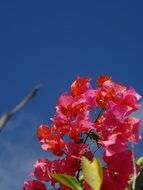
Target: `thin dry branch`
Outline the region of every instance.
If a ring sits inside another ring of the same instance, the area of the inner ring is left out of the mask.
[[[37,94],[41,88],[43,86],[40,84],[38,85],[36,85],[28,95],[19,103],[11,110],[8,112],[4,114],[0,117],[0,133],[2,130],[6,125],[6,124],[9,120],[10,119],[18,112],[30,102]]]

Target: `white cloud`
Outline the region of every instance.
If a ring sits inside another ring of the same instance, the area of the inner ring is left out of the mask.
[[[39,157],[43,155],[44,157],[44,152],[40,150],[39,142],[38,141],[35,134],[37,126],[40,124],[41,120],[38,116],[33,114],[21,112],[18,116],[11,120],[6,127],[2,132],[0,135],[0,186],[2,190],[9,190],[7,189],[13,190],[20,189],[23,184],[24,180],[26,180],[28,176],[27,175],[29,171],[33,169],[33,164],[37,159]]]

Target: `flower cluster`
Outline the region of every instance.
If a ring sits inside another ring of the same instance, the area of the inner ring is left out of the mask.
[[[79,180],[81,158],[84,156],[91,160],[94,156],[94,149],[90,147],[90,143],[86,143],[90,140],[95,144],[95,148],[97,147],[104,148],[103,159],[105,166],[103,167],[104,175],[103,181],[101,189],[104,190],[124,190],[128,185],[128,181],[132,178],[133,172],[132,153],[128,146],[129,143],[137,144],[140,138],[139,130],[141,126],[141,122],[140,119],[133,117],[130,114],[139,109],[140,105],[138,102],[141,97],[132,87],[128,89],[127,87],[119,83],[113,82],[111,77],[105,76],[100,76],[97,80],[97,87],[95,90],[91,84],[91,78],[85,77],[83,78],[79,77],[72,83],[70,93],[66,92],[59,97],[56,108],[56,112],[52,119],[52,125],[50,126],[43,124],[38,128],[37,133],[38,138],[41,144],[42,150],[49,151],[60,158],[54,160],[50,160],[47,158],[42,158],[38,159],[34,166],[33,174],[36,180],[31,180],[24,183],[23,190],[46,190],[46,185],[42,182],[48,182],[57,189],[62,190],[66,190],[70,189],[61,184],[57,184],[57,181],[51,177],[50,173],[59,173],[74,176]],[[86,182],[82,182],[85,190],[89,190],[90,188]]]

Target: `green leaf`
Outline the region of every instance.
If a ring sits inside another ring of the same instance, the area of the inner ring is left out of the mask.
[[[80,183],[73,177],[68,175],[59,174],[55,173],[57,174],[51,174],[52,177],[62,184],[63,184],[68,187],[72,189],[73,190],[83,190]]]
[[[141,157],[137,160],[136,164],[137,162],[137,166],[138,164],[139,166],[142,170],[143,166],[143,157]]]
[[[84,180],[90,185],[93,190],[100,190],[102,184],[103,176],[103,170],[100,162],[96,157],[92,162],[90,161],[85,157],[83,157],[81,163],[82,170],[83,172]]]
[[[136,179],[135,190],[142,190],[143,188],[143,167],[140,172],[140,173]]]

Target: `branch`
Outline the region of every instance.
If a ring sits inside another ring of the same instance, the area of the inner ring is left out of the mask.
[[[133,176],[132,189],[135,190],[136,184],[137,171],[136,170],[136,163],[134,153],[134,147],[133,143],[131,143],[132,153],[133,169],[133,173],[134,171]]]
[[[19,103],[11,110],[8,112],[4,114],[0,117],[0,133],[4,127],[5,127],[7,122],[18,112],[28,104],[37,94],[41,88],[43,86],[40,84],[38,85],[36,85],[28,95]]]

